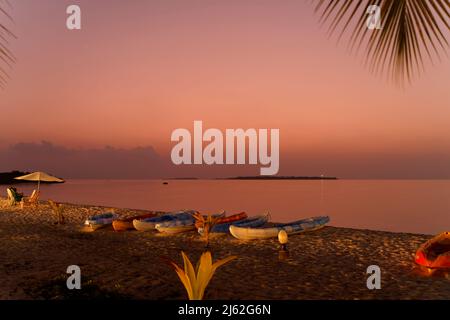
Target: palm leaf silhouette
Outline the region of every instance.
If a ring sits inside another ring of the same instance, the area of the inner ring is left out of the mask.
[[[347,36],[350,52],[357,52],[362,49],[366,52],[364,62],[371,72],[378,75],[385,74],[390,79],[400,83],[409,82],[424,71],[426,61],[432,63],[436,60],[440,60],[443,54],[447,55],[449,44],[446,38],[449,32],[450,10],[450,0],[312,0],[315,5],[315,11],[320,14],[320,21],[323,25],[327,25],[329,36],[339,32],[338,41]],[[380,21],[381,29],[371,30],[366,23],[369,17],[367,10],[369,6],[377,5],[381,10]]]
[[[0,0],[0,86],[2,89],[5,85],[9,77],[8,72],[14,63],[15,62],[15,58],[11,51],[8,48],[11,39],[15,38],[15,36],[10,30],[7,25],[7,22],[12,23],[12,18],[9,13],[9,11],[11,8],[9,1],[5,0]]]

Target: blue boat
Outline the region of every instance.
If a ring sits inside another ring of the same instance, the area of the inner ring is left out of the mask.
[[[158,223],[155,227],[158,231],[163,233],[174,234],[194,230],[196,229],[195,224],[196,220],[192,215],[189,217],[183,217],[171,220]],[[223,217],[225,214],[224,210],[222,213],[211,215],[214,217]]]
[[[91,216],[86,219],[84,223],[87,226],[89,226],[94,230],[105,227],[112,224],[113,220],[117,219],[118,217],[119,216],[112,212],[109,212],[105,213]]]
[[[268,213],[267,215],[263,215],[252,217],[242,220],[225,223],[216,225],[211,229],[210,233],[215,233],[219,234],[220,233],[224,234],[229,233],[229,230],[230,226],[251,227],[259,227],[264,225],[268,221],[269,217]],[[198,231],[201,234],[203,234],[203,228],[199,228]]]
[[[157,224],[167,222],[179,220],[187,220],[194,219],[191,215],[197,211],[191,210],[186,210],[184,211],[174,212],[155,217],[139,220],[137,219],[133,220],[133,225],[137,231],[149,231],[154,230]]]
[[[283,224],[278,224],[273,226],[256,228],[252,227],[234,226],[235,225],[230,226],[230,233],[236,238],[243,240],[277,238],[279,231],[283,230],[290,235],[310,231],[316,230],[325,226],[331,219],[327,216],[319,216],[300,220],[289,223]]]

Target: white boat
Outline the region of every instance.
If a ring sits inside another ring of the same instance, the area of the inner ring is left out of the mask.
[[[230,232],[235,238],[243,240],[248,240],[263,239],[276,238],[280,230],[285,230],[288,235],[296,234],[304,232],[316,230],[321,228],[325,226],[330,220],[328,216],[319,216],[300,220],[289,223],[283,224],[279,224],[274,226],[257,228],[251,227],[242,227],[234,225],[230,225]]]

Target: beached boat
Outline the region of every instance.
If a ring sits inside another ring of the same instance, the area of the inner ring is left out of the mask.
[[[314,217],[300,220],[285,224],[279,224],[274,226],[257,228],[251,227],[247,227],[237,226],[231,225],[229,229],[231,234],[236,238],[243,240],[264,239],[272,238],[276,238],[280,230],[284,230],[290,235],[310,231],[316,230],[323,227],[330,220],[328,216],[322,216],[318,217]]]
[[[192,210],[183,210],[185,211],[174,212],[150,218],[144,219],[134,219],[132,223],[135,229],[139,231],[150,231],[155,230],[156,224],[168,221],[173,221],[178,219],[189,218],[193,219],[192,214],[196,212]]]
[[[154,213],[146,213],[148,214],[144,214],[127,218],[119,219],[112,222],[113,229],[116,231],[124,231],[134,229],[133,222],[133,220],[141,220],[151,218],[156,216],[156,214]]]
[[[419,248],[416,253],[415,260],[416,263],[422,266],[433,269],[445,269],[450,268],[450,232],[444,232],[426,242],[421,246]]]
[[[194,224],[191,223],[191,224],[182,225],[166,227],[158,225],[156,226],[156,230],[157,230],[162,233],[171,234],[175,234],[182,233],[195,230],[196,229]]]
[[[223,224],[228,224],[232,222],[244,220],[244,219],[248,218],[247,214],[244,212],[240,212],[240,213],[229,215],[231,216],[222,216],[224,217],[218,219],[216,223],[216,225]],[[198,230],[199,229],[203,227],[203,222],[198,220],[197,220],[195,224],[195,226]],[[225,211],[223,211],[221,212],[225,214]]]
[[[89,227],[93,230],[95,230],[106,227],[112,224],[113,221],[118,218],[118,215],[112,212],[106,212],[108,213],[104,213],[96,215],[91,216],[86,219],[84,224]]]
[[[196,229],[195,224],[196,220],[192,215],[188,218],[184,218],[167,221],[156,224],[155,228],[160,232],[164,233],[173,234],[185,232],[189,231],[194,230]],[[225,216],[225,212],[224,211],[218,214],[214,214],[213,217],[221,217]]]
[[[248,218],[247,214],[245,212],[242,212],[228,216],[225,216],[221,218],[217,221],[217,224],[220,224],[231,223],[231,222],[243,220]]]
[[[262,215],[248,218],[240,220],[233,221],[225,223],[219,224],[214,225],[210,232],[212,234],[217,234],[222,233],[224,234],[229,233],[229,229],[231,225],[242,227],[258,227],[262,226],[267,223],[268,219],[269,219],[269,215],[268,214],[266,215]],[[203,228],[199,228],[198,230],[199,234],[203,234]]]

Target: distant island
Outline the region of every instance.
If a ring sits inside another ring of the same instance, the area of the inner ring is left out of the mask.
[[[0,173],[0,184],[14,184],[27,182],[28,181],[15,180],[14,178],[28,174],[29,174],[29,172],[13,171],[11,172],[6,172]]]
[[[208,178],[186,177],[171,178],[163,179],[164,180],[338,180],[338,177],[318,176],[239,176],[235,177],[228,177]]]
[[[315,176],[240,176],[236,177],[223,178],[221,179],[232,180],[335,180],[339,179],[337,177]]]
[[[30,172],[24,172],[16,170],[15,171],[7,172],[0,172],[0,185],[9,185],[23,183],[36,183],[35,181],[15,180],[16,177],[18,177],[32,173]],[[58,182],[51,182],[41,181],[41,184],[45,184],[60,183]]]

